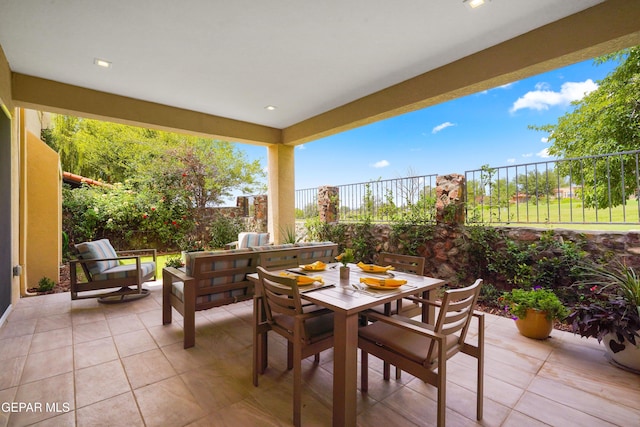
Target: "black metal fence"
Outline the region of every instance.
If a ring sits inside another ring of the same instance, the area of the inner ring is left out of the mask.
[[[466,185],[465,203],[467,223],[524,224],[640,224],[640,150],[498,167],[484,166],[478,169],[464,172]],[[338,185],[339,221],[359,221],[366,220],[383,222],[400,219],[407,219],[433,222],[435,217],[436,174]],[[301,219],[318,217],[318,188],[296,190],[296,218]]]
[[[407,218],[423,221],[432,222],[435,216],[435,184],[436,174],[381,180],[336,186],[338,190],[338,213],[340,221],[360,221],[367,220],[372,221],[387,222],[394,219]],[[308,189],[296,190],[296,218],[301,219],[318,217],[318,189],[313,187]]]
[[[492,168],[486,167],[465,172],[467,191],[466,197],[467,223],[532,224],[622,224],[639,223],[639,160],[640,150],[615,153]]]

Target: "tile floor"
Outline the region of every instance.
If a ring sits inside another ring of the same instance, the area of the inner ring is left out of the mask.
[[[251,302],[246,302],[197,313],[196,347],[184,351],[182,345],[181,315],[175,315],[173,325],[161,325],[161,289],[158,283],[151,285],[152,297],[120,305],[103,305],[94,300],[71,301],[69,293],[20,299],[0,331],[0,426],[285,426],[291,423],[291,373],[286,371],[286,343],[274,336],[270,338],[270,366],[256,389],[251,382]],[[612,367],[605,358],[603,348],[593,341],[554,330],[550,339],[541,342],[520,337],[510,319],[486,316],[485,414],[482,426],[640,426],[640,376]],[[434,389],[404,372],[400,381],[383,382],[380,364],[372,357],[369,394],[358,394],[358,424],[362,426],[426,426],[435,424]],[[472,358],[457,354],[448,365],[447,426],[481,425],[475,422],[475,371]],[[331,419],[332,353],[324,351],[319,367],[306,360],[304,369],[303,426],[327,426]]]

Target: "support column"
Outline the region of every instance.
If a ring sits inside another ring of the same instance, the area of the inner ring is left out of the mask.
[[[268,147],[268,211],[269,215],[268,224],[268,230],[275,244],[279,244],[284,240],[283,231],[289,229],[294,229],[295,225],[295,190],[294,147],[280,144],[275,144]]]

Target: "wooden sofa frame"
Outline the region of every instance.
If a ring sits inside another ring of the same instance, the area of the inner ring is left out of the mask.
[[[256,272],[261,259],[265,259],[270,254],[291,254],[301,262],[321,260],[325,262],[331,262],[337,253],[337,244],[328,242],[320,244],[300,246],[286,245],[204,253],[200,256],[194,257],[191,265],[184,269],[169,267],[163,268],[163,324],[171,324],[173,307],[183,316],[184,332],[184,349],[195,346],[195,312],[251,299],[254,295],[254,285],[246,276]],[[325,251],[327,255],[315,257],[311,260],[310,256],[314,255],[319,251]],[[175,293],[176,288],[182,289],[182,298]],[[215,280],[221,282],[214,284]]]

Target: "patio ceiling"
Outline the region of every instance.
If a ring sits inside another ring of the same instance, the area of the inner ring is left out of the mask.
[[[241,0],[230,2],[195,0],[185,2],[72,0],[60,1],[15,0],[0,4],[0,43],[11,71],[12,105],[82,115],[249,142],[297,144],[515,80],[624,47],[640,43],[640,2],[629,0],[493,0],[473,10],[461,0],[333,0],[326,2],[275,0],[264,2]],[[111,62],[110,69],[94,65],[95,58]]]

